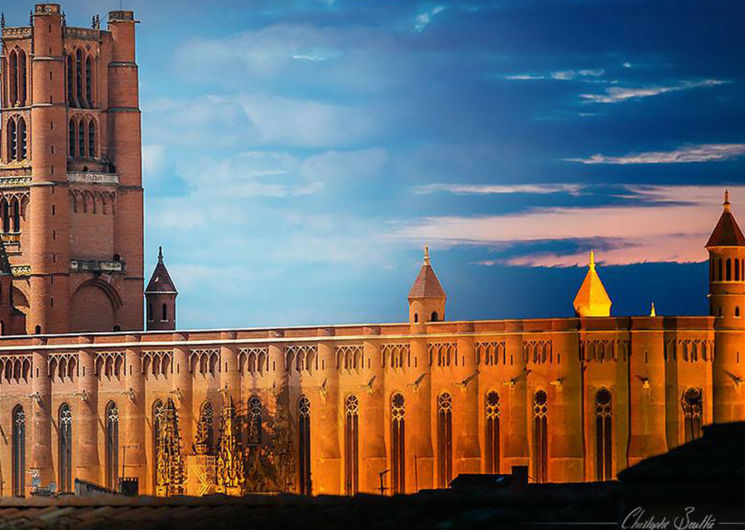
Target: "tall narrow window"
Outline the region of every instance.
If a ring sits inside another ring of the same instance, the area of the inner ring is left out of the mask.
[[[612,400],[611,393],[606,389],[602,389],[597,392],[595,400],[596,409],[595,414],[596,450],[596,479],[599,481],[607,481],[612,480]]]
[[[14,50],[9,53],[9,77],[8,81],[9,95],[9,106],[14,107],[18,102],[18,93],[17,89],[18,83],[17,77],[18,65],[18,57],[16,51]]]
[[[18,54],[18,71],[17,75],[18,91],[18,101],[21,106],[25,106],[26,102],[26,85],[27,71],[26,56],[24,52],[20,51]]]
[[[91,159],[96,157],[96,128],[95,123],[92,119],[88,124],[88,155]]]
[[[442,393],[438,399],[438,471],[439,485],[442,489],[448,486],[452,478],[452,396],[448,393]]]
[[[202,434],[204,442],[206,442],[206,453],[211,455],[214,447],[214,409],[210,402],[204,402],[200,411],[200,418],[199,422],[204,430]]]
[[[148,302],[147,307],[147,320],[149,321],[153,321],[153,306],[152,302]]]
[[[547,395],[545,391],[539,390],[534,394],[533,427],[533,476],[535,482],[542,483],[548,481],[548,453],[547,430]]]
[[[106,410],[106,483],[109,488],[116,490],[118,485],[118,459],[119,437],[119,413],[117,405],[113,401],[108,403]]]
[[[93,84],[92,65],[92,61],[91,57],[87,57],[85,63],[85,75],[86,97],[87,103],[89,107],[93,107]]]
[[[400,393],[395,393],[391,399],[391,441],[392,489],[395,494],[405,493],[405,403],[404,396]]]
[[[730,258],[726,258],[726,281],[731,281],[732,277],[732,263]]]
[[[76,133],[75,122],[72,120],[70,120],[69,125],[68,138],[68,142],[69,156],[73,158],[76,154],[75,150],[76,144]]]
[[[735,258],[734,263],[734,280],[736,281],[740,281],[740,263],[738,258]]]
[[[485,443],[486,473],[500,473],[500,418],[499,393],[492,391],[486,395],[485,406],[486,420]]]
[[[67,55],[67,97],[68,105],[73,106],[74,102],[74,60],[72,55]]]
[[[7,199],[3,198],[0,202],[0,214],[2,217],[2,228],[4,234],[10,232],[10,212],[9,205]]]
[[[59,408],[58,417],[58,430],[59,434],[58,445],[58,450],[59,490],[63,492],[68,492],[72,491],[72,415],[70,407],[67,403],[63,403]]]
[[[25,413],[22,405],[18,405],[13,409],[12,416],[12,489],[13,496],[20,497],[25,496],[25,476],[26,472],[25,459]]]
[[[298,402],[298,424],[299,456],[298,460],[299,480],[299,494],[312,495],[311,469],[310,414],[310,401],[306,396],[302,396]]]
[[[162,321],[166,321],[168,320],[167,309],[167,305],[168,304],[164,303],[162,305]]]
[[[85,148],[86,145],[85,140],[85,125],[82,119],[78,123],[78,127],[77,131],[78,141],[77,153],[79,157],[86,157]]]
[[[717,264],[718,272],[717,281],[722,281],[723,279],[722,273],[723,271],[723,266],[721,258],[717,260]]]
[[[153,436],[152,449],[153,447],[152,455],[153,467],[152,471],[153,489],[154,490],[157,483],[157,470],[160,464],[160,457],[161,457],[159,444],[160,436],[161,422],[163,418],[163,413],[164,407],[161,400],[156,400],[153,405],[152,410],[152,432]]]
[[[702,393],[700,389],[696,388],[688,388],[684,393],[682,403],[684,414],[684,430],[685,442],[689,442],[701,436],[702,417]]]
[[[85,100],[85,96],[83,90],[83,67],[84,69],[82,54],[82,50],[78,49],[76,52],[76,63],[75,67],[76,71],[76,93],[78,105],[82,107]]]
[[[18,144],[17,125],[15,120],[11,118],[8,122],[8,152],[10,161],[18,159]]]
[[[24,118],[19,118],[18,121],[17,140],[18,144],[17,148],[18,158],[19,160],[23,160],[27,158],[27,130]]]
[[[262,436],[262,404],[260,398],[253,396],[248,400],[248,411],[249,415],[248,420],[248,444],[256,446],[261,444]]]
[[[345,486],[347,495],[354,495],[358,492],[359,484],[359,436],[358,417],[359,403],[358,398],[354,395],[348,395],[345,401]]]

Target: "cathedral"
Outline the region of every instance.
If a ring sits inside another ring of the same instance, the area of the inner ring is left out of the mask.
[[[745,241],[725,195],[723,211],[706,245],[709,255],[709,316],[695,316],[611,316],[611,303],[591,254],[587,273],[574,300],[575,318],[455,321],[446,320],[446,293],[436,275],[427,250],[408,296],[408,321],[397,323],[187,331],[176,329],[176,289],[162,254],[146,288],[143,271],[143,194],[134,12],[110,11],[105,30],[95,16],[90,28],[69,27],[58,4],[36,4],[26,25],[2,27],[0,173],[0,331],[0,496],[26,496],[54,481],[56,492],[73,492],[77,481],[154,496],[294,492],[303,494],[408,493],[445,486],[462,473],[509,473],[514,466],[526,466],[533,482],[609,481],[622,469],[700,436],[703,424],[745,419],[741,355],[745,350]]]

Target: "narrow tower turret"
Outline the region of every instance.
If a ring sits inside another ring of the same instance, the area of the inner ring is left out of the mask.
[[[145,291],[147,320],[146,325],[146,330],[174,330],[176,327],[176,298],[178,293],[170,276],[164,264],[162,251],[162,247],[159,247],[158,261],[151,278]]]
[[[745,238],[730,210],[729,193],[725,191],[723,207],[723,211],[706,245],[709,255],[709,299],[710,315],[719,317],[718,327],[744,327],[742,313],[745,308]]]
[[[610,316],[610,311],[612,302],[597,273],[594,258],[594,252],[591,250],[588,271],[578,292],[572,304],[578,317],[605,317]]]
[[[409,309],[409,322],[413,325],[423,325],[427,322],[444,320],[446,295],[431,265],[428,246],[424,246],[424,262],[414,283],[408,295]]]

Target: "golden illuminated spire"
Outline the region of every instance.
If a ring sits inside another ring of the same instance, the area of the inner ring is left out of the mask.
[[[658,315],[656,315],[655,305],[653,301],[651,304],[650,317],[654,317]]]
[[[594,259],[594,252],[591,250],[589,266],[587,273],[573,303],[576,314],[581,317],[595,317],[610,316],[610,310],[612,303],[596,271],[596,267]]]

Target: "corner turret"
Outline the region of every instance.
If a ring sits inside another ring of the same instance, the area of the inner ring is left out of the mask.
[[[610,311],[612,302],[597,273],[594,258],[594,252],[591,251],[588,271],[573,302],[576,315],[580,317],[605,317],[610,316]]]
[[[145,291],[146,303],[146,328],[148,331],[153,330],[175,330],[176,326],[176,298],[178,293],[164,263],[162,251],[162,247],[159,247],[158,261],[151,278]]]
[[[409,323],[415,326],[422,326],[427,322],[444,320],[446,295],[431,265],[428,246],[424,246],[424,262],[414,283],[408,295],[409,309]]]

